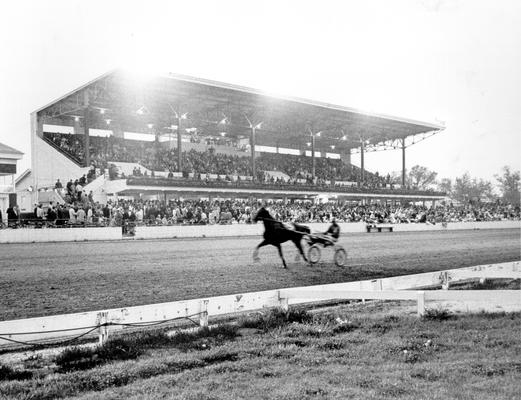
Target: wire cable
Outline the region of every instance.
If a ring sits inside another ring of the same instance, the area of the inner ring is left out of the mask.
[[[204,313],[200,313],[163,320],[149,321],[147,322],[131,323],[107,322],[94,326],[71,328],[43,331],[22,332],[8,333],[0,333],[0,340],[4,340],[10,342],[22,345],[41,348],[46,347],[67,344],[76,341],[102,327],[114,326],[135,327],[143,327],[156,326],[178,320],[187,320],[191,322],[195,325],[200,325],[191,318],[198,316]],[[86,332],[74,337],[63,341],[48,343],[40,343],[24,341],[13,339],[5,336],[14,336],[51,333],[66,332],[79,330],[88,329]]]

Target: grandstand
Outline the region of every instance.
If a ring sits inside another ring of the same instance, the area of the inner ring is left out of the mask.
[[[435,200],[443,198],[443,194],[430,191],[422,192],[405,187],[405,160],[406,148],[443,130],[443,126],[390,116],[362,112],[355,109],[305,99],[270,96],[258,90],[186,76],[171,74],[149,77],[138,77],[122,70],[111,71],[31,113],[31,135],[32,167],[17,180],[17,193],[32,194],[21,208],[28,211],[34,202],[60,201],[60,195],[53,191],[57,178],[63,183],[86,176],[88,184],[84,192],[92,191],[94,200],[104,202],[115,196],[169,199],[183,197],[227,197],[314,198],[325,195],[340,199],[365,200]],[[399,182],[366,170],[363,159],[366,152],[398,148],[402,150],[402,178]],[[361,156],[360,168],[351,163],[351,154],[359,152]]]

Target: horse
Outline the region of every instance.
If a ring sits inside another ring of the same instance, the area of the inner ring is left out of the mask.
[[[266,209],[262,207],[255,216],[253,220],[254,222],[263,221],[265,229],[264,236],[263,234],[264,240],[258,245],[254,251],[253,256],[254,261],[260,261],[258,254],[259,248],[268,245],[272,245],[277,247],[280,257],[283,263],[284,268],[288,268],[282,252],[281,243],[288,241],[292,241],[295,245],[306,262],[308,261],[304,253],[301,243],[303,235],[311,233],[309,227],[293,223],[295,230],[287,229],[281,222],[274,219]]]

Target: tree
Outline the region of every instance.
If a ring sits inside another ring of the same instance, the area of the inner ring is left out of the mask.
[[[520,205],[520,179],[521,181],[520,171],[511,171],[510,166],[504,166],[501,171],[503,173],[500,175],[495,175],[496,180],[499,182],[499,187],[501,191],[503,201],[516,205]]]
[[[456,178],[453,190],[453,197],[457,200],[463,202],[468,202],[470,201],[475,202],[485,200],[492,201],[494,198],[491,182],[483,180],[484,179],[471,178],[467,171],[463,176]]]
[[[432,171],[427,168],[423,166],[415,165],[410,170],[406,178],[407,185],[413,188],[421,190],[425,190],[429,188],[429,186],[435,183],[437,175],[437,172]]]
[[[442,178],[440,182],[438,182],[437,187],[439,191],[444,192],[448,195],[447,196],[451,197],[453,192],[453,184],[451,179],[449,178]]]

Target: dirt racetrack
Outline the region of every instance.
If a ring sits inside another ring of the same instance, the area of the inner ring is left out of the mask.
[[[340,243],[348,252],[347,267],[339,268],[332,263],[333,254],[331,249],[324,249],[320,264],[311,266],[301,261],[295,262],[296,251],[292,244],[284,244],[283,249],[289,268],[283,269],[275,247],[267,246],[260,250],[261,264],[252,263],[252,251],[262,238],[219,238],[102,242],[21,244],[0,244],[1,257],[0,262],[0,320],[113,308],[278,288],[350,281],[519,260],[521,229],[499,229],[494,230],[441,231],[429,232],[353,234],[341,236]]]

